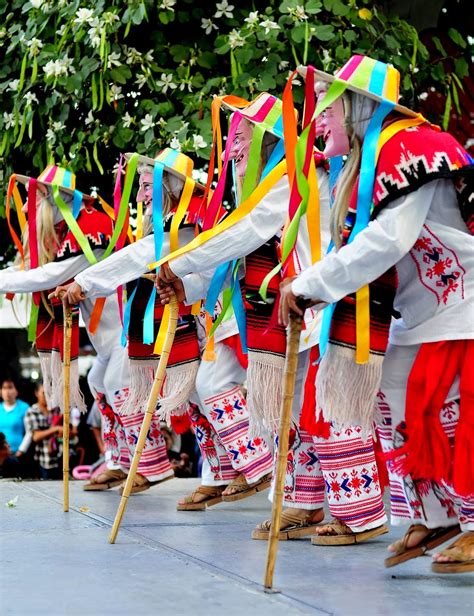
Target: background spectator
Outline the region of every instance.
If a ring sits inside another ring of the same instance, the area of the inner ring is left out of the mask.
[[[35,392],[37,401],[27,412],[24,419],[26,431],[30,433],[35,448],[34,457],[39,465],[40,478],[44,479],[59,479],[61,476],[57,438],[62,438],[62,423],[58,416],[48,409],[44,393],[43,385],[40,383],[36,385]]]
[[[26,453],[30,444],[30,436],[27,434],[24,441],[25,433],[24,418],[29,406],[27,403],[22,400],[18,399],[18,392],[15,384],[12,379],[7,378],[2,380],[1,389],[2,402],[0,402],[0,431],[4,433],[6,439],[12,451],[16,452],[15,456],[20,457]]]
[[[0,432],[0,478],[20,478],[24,476],[24,470],[22,465],[17,458],[11,454],[10,446],[3,432]]]

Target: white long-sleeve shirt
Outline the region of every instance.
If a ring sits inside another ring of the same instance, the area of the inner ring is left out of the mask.
[[[54,289],[58,286],[65,283],[89,266],[89,262],[85,256],[81,254],[61,261],[54,261],[37,268],[22,271],[19,267],[14,266],[0,271],[0,293],[30,293]],[[120,345],[121,329],[118,303],[116,297],[109,297],[106,302],[101,317],[100,324],[95,334],[87,333],[98,355],[106,358],[110,356],[112,349]],[[81,315],[86,326],[88,328],[94,303],[89,298],[80,303]],[[99,259],[103,253],[103,250],[94,250],[94,255]]]
[[[305,271],[292,284],[292,290],[297,295],[330,303],[335,302],[376,279],[392,266],[396,265],[399,281],[394,303],[401,316],[392,326],[389,339],[392,344],[409,345],[442,340],[474,338],[474,239],[461,217],[452,181],[440,179],[430,182],[419,189],[393,202],[350,243]]]
[[[140,277],[144,273],[150,273],[146,265],[155,260],[154,234],[151,234],[129,245],[114,253],[107,258],[83,271],[75,277],[75,281],[81,286],[82,290],[88,298],[102,296],[106,297],[114,293],[118,286],[123,285]],[[214,272],[205,269],[202,273],[186,276],[183,281],[187,304],[191,304],[205,297]],[[238,329],[234,318],[221,323],[214,336],[217,342],[237,333]],[[190,228],[179,229],[179,244],[183,245],[191,241],[194,237],[194,230]],[[169,254],[169,233],[165,233],[163,239],[162,254]]]
[[[288,215],[289,195],[288,178],[285,176],[273,187],[250,213],[237,223],[190,252],[180,256],[170,262],[171,270],[183,279],[191,273],[199,273],[209,268],[213,269],[225,262],[248,255],[275,236],[279,235]],[[317,168],[320,199],[322,242],[323,255],[329,243],[329,193],[327,176],[323,169]],[[306,216],[301,220],[296,247],[295,265],[298,272],[311,266],[311,259]],[[307,310],[305,314],[306,329],[302,332],[300,350],[307,349],[319,342],[320,318],[314,310]]]

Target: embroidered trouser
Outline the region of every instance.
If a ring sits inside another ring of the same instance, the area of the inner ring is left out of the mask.
[[[109,469],[120,469],[120,451],[125,447],[125,443],[121,442],[123,430],[119,430],[121,423],[118,413],[128,392],[129,378],[127,350],[120,345],[116,345],[108,357],[98,354],[87,376],[89,388],[95,398],[102,416],[103,436],[106,462]]]
[[[197,439],[203,454],[208,460],[214,475],[212,482],[207,478],[203,478],[204,485],[221,485],[227,483],[239,474],[243,474],[249,484],[254,483],[272,470],[272,455],[264,438],[249,438],[249,412],[241,387],[245,377],[245,371],[240,364],[234,351],[221,342],[215,342],[216,361],[201,361],[196,380],[196,389],[197,399],[202,415],[207,422],[201,421],[197,435]]]
[[[285,476],[284,495],[284,506],[294,508],[310,510],[318,509],[324,505],[325,486],[320,464],[312,436],[299,426],[300,413],[302,402],[304,384],[308,367],[309,357],[309,351],[304,351],[299,354],[291,421],[287,467]],[[269,497],[273,501],[274,486],[273,481]],[[276,451],[279,443],[276,436],[275,445]],[[277,460],[277,455],[275,455],[275,469]]]
[[[430,528],[449,526],[459,522],[464,530],[474,530],[474,498],[462,498],[455,494],[451,486],[427,480],[413,480],[409,475],[401,476],[395,464],[389,463],[389,470],[391,498],[391,522],[399,525],[414,521],[425,525]],[[384,418],[383,426],[379,430],[381,442],[384,451],[389,452],[402,446],[405,441],[405,402],[408,377],[420,345],[399,346],[390,344],[384,361],[381,387],[378,397],[378,407]],[[456,429],[459,413],[459,382],[455,380],[440,414],[440,421],[448,437],[452,437]]]

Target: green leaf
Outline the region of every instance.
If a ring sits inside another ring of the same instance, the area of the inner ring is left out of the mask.
[[[451,103],[451,92],[448,88],[447,96],[443,115],[442,124],[443,129],[446,131],[448,127],[449,123],[452,104]]]
[[[189,49],[182,45],[174,45],[170,47],[170,52],[175,62],[179,63],[185,60],[189,57]]]
[[[104,173],[103,167],[102,166],[100,162],[98,157],[97,144],[97,139],[94,143],[93,150],[93,157],[99,171],[102,176]]]
[[[337,16],[346,16],[350,11],[350,7],[345,3],[340,0],[335,0],[332,7],[332,13]]]
[[[448,31],[448,33],[449,37],[458,45],[463,49],[467,48],[467,43],[464,39],[462,35],[455,29],[451,27]]]
[[[354,42],[356,39],[357,41],[357,35],[355,31],[351,30],[346,30],[343,35],[345,40],[348,42]]]
[[[469,74],[469,67],[467,62],[464,58],[460,58],[456,60],[455,59],[454,65],[455,63],[455,72],[458,78],[461,80]]]
[[[34,84],[37,78],[38,70],[38,62],[36,57],[34,57],[33,62],[32,72],[30,82],[31,86],[32,85]]]
[[[441,54],[444,57],[448,56],[439,38],[437,37],[433,37],[432,40],[436,48]]]
[[[96,73],[92,73],[91,86],[92,107],[92,111],[97,109],[98,99],[97,92]]]
[[[109,71],[110,76],[116,83],[124,84],[132,77],[132,73],[130,69],[127,65],[123,65],[114,68]]]
[[[26,111],[23,112],[23,113],[20,131],[16,142],[15,143],[14,147],[16,148],[20,146],[21,142],[22,142],[26,127]]]
[[[453,80],[451,84],[452,95],[454,100],[455,108],[458,114],[461,114],[461,110],[460,105],[458,92],[455,81]]]
[[[314,32],[315,37],[322,41],[329,41],[334,38],[334,30],[333,26],[329,25],[321,25],[315,27]]]
[[[205,51],[197,57],[197,64],[202,67],[210,69],[214,67],[217,63],[217,59],[214,53],[209,51]],[[251,55],[251,49],[250,52]]]
[[[388,47],[392,50],[398,50],[400,47],[400,42],[391,35],[386,35],[385,37],[385,41]]]
[[[19,82],[18,89],[18,93],[20,93],[23,87],[25,79],[25,74],[27,65],[28,53],[29,52],[25,52],[22,62],[21,67]]]

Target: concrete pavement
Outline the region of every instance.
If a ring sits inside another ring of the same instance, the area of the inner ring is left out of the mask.
[[[264,493],[235,503],[219,504],[204,512],[177,512],[175,508],[178,497],[192,491],[199,480],[176,479],[131,497],[116,544],[109,545],[108,536],[120,498],[117,489],[102,493],[82,492],[81,482],[71,481],[70,513],[62,513],[62,482],[0,482],[0,613],[4,616],[153,616],[254,616],[333,615],[341,616],[466,615],[474,613],[473,575],[440,576],[430,573],[430,558],[426,556],[389,570],[383,568],[386,544],[402,534],[402,529],[394,529],[388,534],[362,545],[342,547],[315,547],[306,539],[280,543],[274,585],[281,593],[268,595],[261,590],[267,549],[266,542],[252,541],[249,536],[255,524],[269,515],[270,506]],[[16,506],[8,507],[7,502],[16,498]]]

